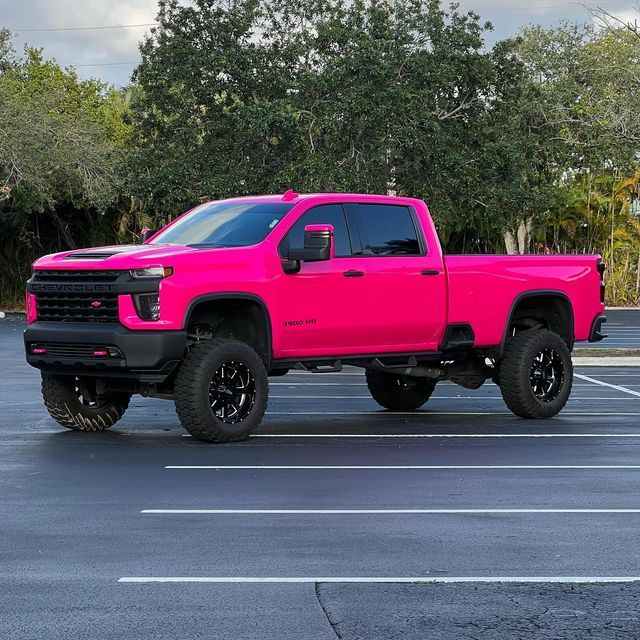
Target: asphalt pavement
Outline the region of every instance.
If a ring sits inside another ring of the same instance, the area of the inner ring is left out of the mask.
[[[607,317],[607,321],[603,326],[602,331],[608,336],[605,340],[595,343],[582,342],[575,345],[577,349],[589,348],[606,349],[614,348],[621,349],[640,349],[640,309],[634,308],[629,309],[607,309],[605,313]]]
[[[579,367],[574,390],[565,412],[551,421],[524,421],[508,413],[494,384],[472,391],[442,382],[422,412],[392,413],[380,409],[368,396],[362,373],[354,368],[340,374],[295,373],[272,379],[269,411],[260,431],[245,443],[210,446],[186,436],[169,401],[135,398],[123,420],[109,432],[95,434],[66,431],[49,419],[39,396],[39,373],[24,363],[21,344],[22,320],[0,321],[0,496],[0,639],[246,639],[347,640],[431,639],[640,638],[640,496],[640,367]]]

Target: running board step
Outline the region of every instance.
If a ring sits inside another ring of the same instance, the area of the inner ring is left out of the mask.
[[[340,359],[332,362],[300,362],[296,364],[295,368],[304,370],[313,373],[324,373],[341,372],[343,368],[342,362]]]

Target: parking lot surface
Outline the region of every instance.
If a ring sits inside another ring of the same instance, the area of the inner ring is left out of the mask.
[[[575,344],[577,349],[592,348],[603,349],[640,349],[640,309],[606,309],[607,322],[603,326],[602,331],[608,336],[605,340],[595,343],[584,342]]]
[[[354,368],[341,374],[294,373],[271,380],[270,410],[257,436],[234,445],[207,445],[184,435],[170,402],[135,398],[125,418],[110,432],[94,434],[65,431],[50,420],[40,401],[38,373],[24,363],[21,343],[22,321],[0,321],[0,354],[3,364],[0,400],[0,638],[166,638],[391,639],[639,638],[640,556],[640,367],[579,367],[571,400],[563,413],[551,421],[523,421],[508,413],[494,384],[473,392],[442,382],[425,408],[416,414],[382,411],[368,395],[362,373]]]

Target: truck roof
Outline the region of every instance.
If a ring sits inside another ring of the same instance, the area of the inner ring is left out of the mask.
[[[347,198],[352,201],[357,200],[367,201],[372,200],[378,201],[382,200],[391,202],[401,200],[414,199],[384,194],[373,194],[346,192],[327,192],[305,193],[298,193],[290,189],[283,194],[256,195],[225,198],[219,201],[281,202],[283,201],[287,202],[296,203],[310,199],[317,199],[321,200],[325,198],[332,201],[338,198]]]

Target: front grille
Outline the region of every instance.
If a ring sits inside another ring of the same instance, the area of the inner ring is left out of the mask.
[[[123,272],[113,270],[109,271],[105,270],[38,270],[34,272],[34,282],[49,282],[53,281],[66,282],[72,281],[75,282],[115,282]]]
[[[40,355],[44,357],[73,358],[86,358],[107,357],[110,359],[122,359],[123,357],[119,349],[113,346],[109,347],[103,345],[87,344],[65,343],[35,343],[31,345],[30,352],[35,355]]]
[[[91,293],[72,293],[38,292],[36,297],[37,319],[42,321],[81,322],[112,323],[118,322],[118,294],[101,292]]]

